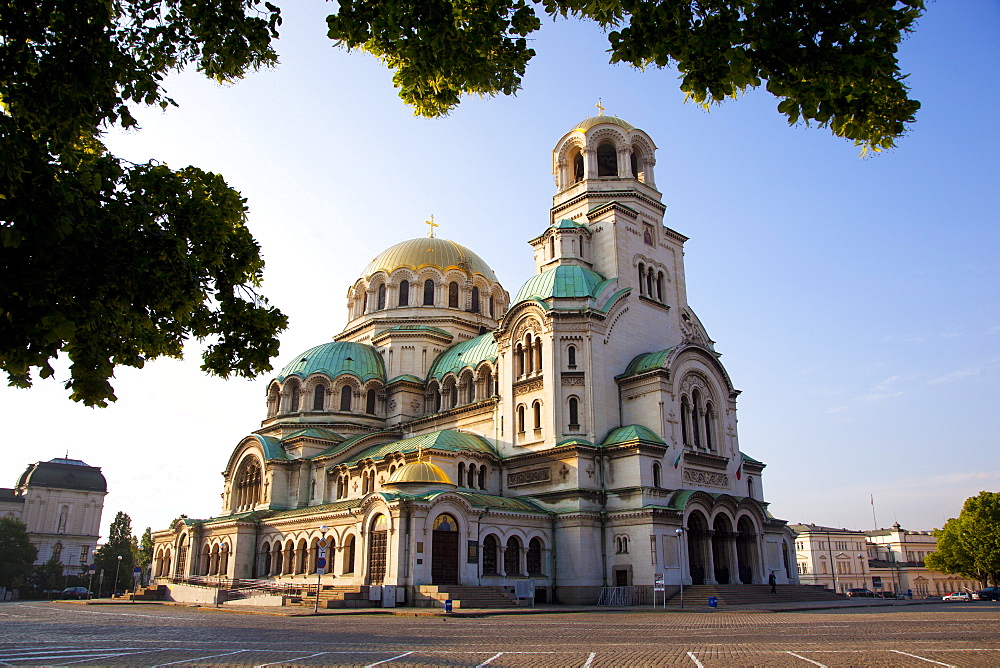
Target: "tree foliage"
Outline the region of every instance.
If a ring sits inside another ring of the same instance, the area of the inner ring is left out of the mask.
[[[115,575],[118,575],[117,590],[130,589],[133,579],[132,571],[135,566],[135,538],[132,533],[131,519],[126,513],[119,511],[111,524],[108,541],[94,552],[94,563],[98,569],[104,571],[104,581],[109,589],[115,587]]]
[[[151,533],[151,528],[147,527],[139,541],[136,559],[136,564],[147,570],[153,561],[154,543]]]
[[[1000,493],[983,491],[977,496],[968,498],[958,518],[949,519],[941,530],[934,531],[937,538],[937,550],[926,558],[925,565],[929,568],[946,573],[960,574],[983,584],[1000,584]]]
[[[32,566],[37,556],[37,549],[30,541],[27,531],[27,527],[23,522],[11,517],[2,517],[0,521],[0,586],[10,589],[23,586],[32,571]]]
[[[0,292],[0,365],[13,386],[29,387],[35,369],[42,378],[53,375],[52,359],[64,352],[71,364],[67,386],[74,400],[101,407],[116,398],[109,380],[118,365],[138,367],[159,356],[181,357],[184,340],[210,338],[202,369],[215,374],[250,376],[271,369],[268,359],[278,352],[277,334],[286,326],[286,317],[256,293],[264,268],[258,247],[246,227],[246,201],[219,176],[190,166],[176,171],[162,164],[132,164],[108,154],[100,136],[111,127],[134,128],[135,105],[173,105],[161,85],[167,72],[192,65],[216,80],[232,79],[277,61],[271,45],[280,17],[277,7],[248,0],[198,3],[181,0],[76,0],[72,2],[7,1],[0,4],[0,273],[5,277]]]
[[[339,12],[328,17],[328,36],[349,49],[361,49],[381,59],[391,69],[401,98],[422,116],[441,116],[456,107],[462,95],[514,94],[520,87],[527,63],[535,54],[527,38],[541,27],[540,16],[593,20],[608,33],[610,61],[640,67],[675,67],[680,75],[680,88],[690,100],[707,107],[761,85],[780,100],[777,109],[792,124],[802,121],[825,127],[867,149],[890,148],[914,118],[920,103],[909,99],[896,56],[898,44],[923,11],[923,0],[682,0],[428,0],[339,0]]]
[[[63,589],[66,579],[64,575],[64,567],[58,556],[54,555],[43,564],[35,566],[31,578],[37,595],[40,595],[47,591],[59,591]]]

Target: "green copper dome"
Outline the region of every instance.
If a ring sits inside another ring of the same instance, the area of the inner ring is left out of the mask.
[[[442,379],[449,371],[457,374],[466,367],[474,369],[480,362],[485,361],[495,362],[498,354],[498,347],[492,331],[473,339],[455,344],[439,355],[433,363],[428,374],[428,379],[433,378]]]
[[[554,267],[534,276],[523,285],[515,298],[511,303],[512,307],[517,304],[530,299],[547,300],[553,298],[586,298],[595,299],[610,282],[597,272],[580,266],[567,264]]]
[[[356,376],[363,383],[375,377],[385,381],[385,370],[382,358],[373,346],[352,342],[330,342],[315,347],[303,353],[282,369],[278,377],[279,382],[283,382],[285,378],[294,375],[304,379],[314,373],[323,373],[332,379],[345,374]]]
[[[369,277],[380,271],[390,273],[399,268],[407,268],[417,271],[424,267],[433,267],[445,271],[451,269],[468,270],[475,274],[479,274],[492,282],[498,282],[494,272],[480,257],[467,248],[447,239],[426,237],[404,241],[393,246],[376,256],[363,272],[363,277]]]

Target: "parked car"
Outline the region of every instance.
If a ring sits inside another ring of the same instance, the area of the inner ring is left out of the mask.
[[[85,587],[79,586],[77,587],[68,587],[61,591],[60,598],[65,599],[89,599],[91,596],[89,590]]]
[[[993,586],[982,589],[975,593],[978,600],[996,601],[1000,600],[1000,587]]]
[[[943,597],[943,601],[971,601],[971,597],[970,593],[966,592],[951,592]]]
[[[872,591],[865,588],[851,588],[847,590],[847,597],[865,597],[872,598],[876,597],[876,593]]]

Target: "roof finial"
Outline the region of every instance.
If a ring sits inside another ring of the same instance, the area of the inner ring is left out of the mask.
[[[429,220],[424,222],[430,226],[428,237],[430,238],[434,238],[434,228],[440,226],[434,222],[434,215],[431,215]]]
[[[422,462],[423,460],[423,450],[422,445],[418,445],[418,462]]]
[[[603,116],[604,114],[605,109],[602,103],[602,99],[600,97],[599,100],[597,104],[595,105],[598,109],[601,115]]]

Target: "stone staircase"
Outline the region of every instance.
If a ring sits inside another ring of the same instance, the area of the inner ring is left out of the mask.
[[[166,585],[149,585],[142,587],[136,591],[125,595],[126,600],[139,601],[159,601],[164,600],[167,590]]]
[[[818,585],[776,585],[777,594],[770,594],[770,585],[763,584],[759,585],[690,585],[684,587],[684,607],[707,607],[709,597],[717,597],[719,606],[730,605],[761,604],[780,602],[822,601],[845,600],[842,595]],[[680,596],[679,592],[666,601],[668,605],[680,606]]]
[[[502,587],[450,585],[420,585],[418,589],[417,595],[413,605],[417,607],[444,607],[444,600],[452,599],[453,610],[464,609],[489,608],[511,608],[519,606],[516,599]]]
[[[380,607],[381,603],[369,601],[369,586],[337,586],[325,585],[320,589],[319,608],[324,609],[359,608]],[[316,605],[315,591],[294,596],[289,600],[289,604],[307,607],[312,607]]]

